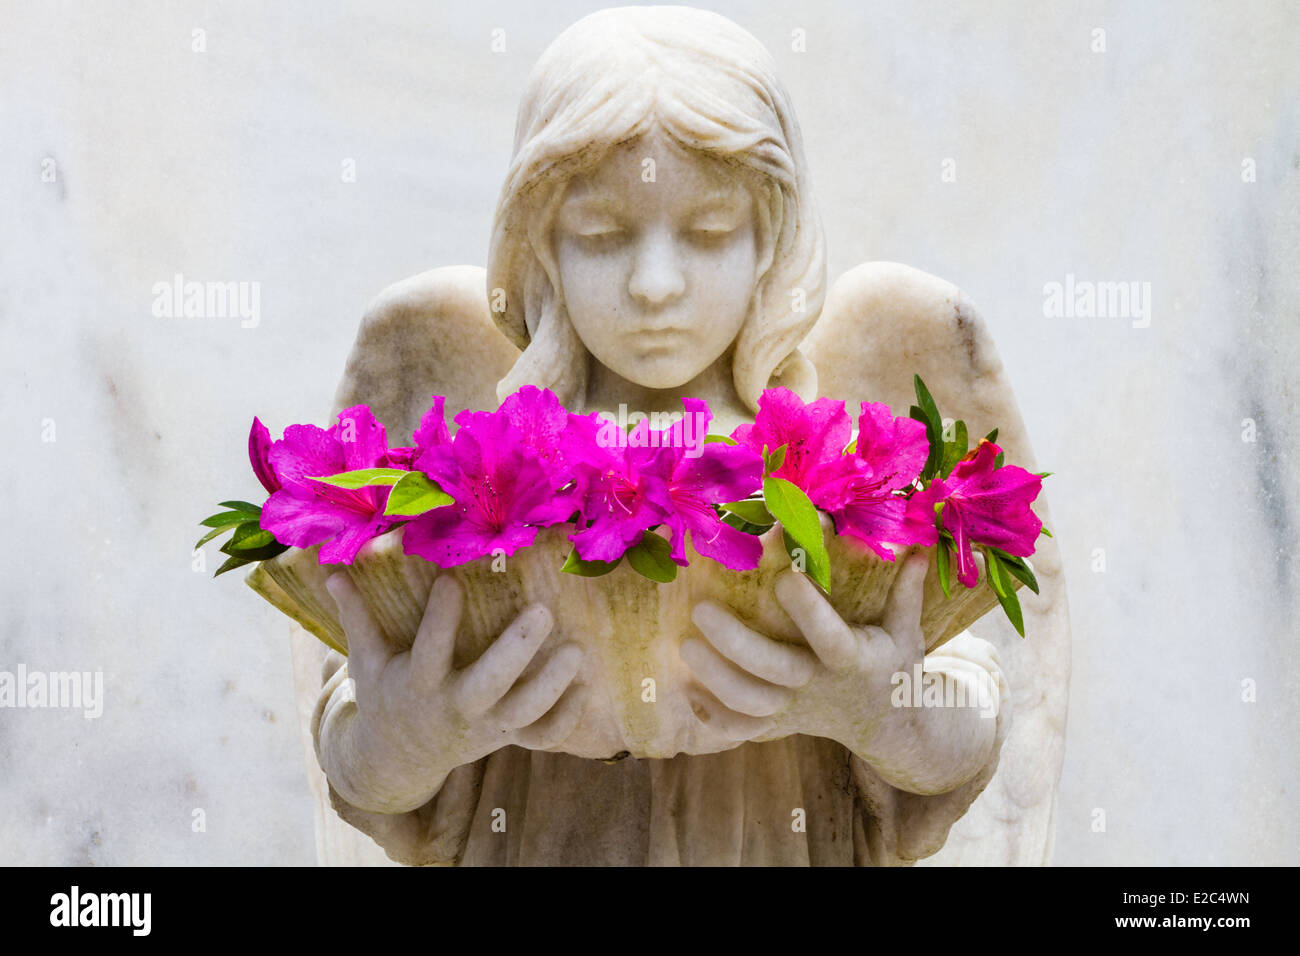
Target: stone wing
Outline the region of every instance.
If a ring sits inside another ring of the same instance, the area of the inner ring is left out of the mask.
[[[1038,471],[1013,391],[989,333],[970,300],[954,285],[909,266],[884,262],[863,264],[842,275],[829,290],[822,316],[800,349],[818,369],[818,394],[846,400],[855,419],[860,401],[885,401],[898,416],[914,404],[913,375],[918,373],[929,387],[942,414],[966,420],[971,436],[982,436],[996,426],[1008,461]],[[1049,862],[1053,840],[1053,810],[1063,757],[1070,660],[1070,638],[1065,584],[1056,538],[1041,537],[1032,562],[1042,593],[1020,590],[1027,638],[1021,640],[998,610],[981,619],[970,631],[995,645],[1013,698],[1013,724],[994,777],[966,814],[952,828],[944,849],[925,862],[932,864],[1040,865]],[[1050,483],[1033,507],[1048,528],[1053,528],[1047,500]]]
[[[390,286],[377,297],[364,316],[335,397],[334,413],[356,404],[367,404],[387,427],[390,445],[408,441],[434,394],[446,396],[445,414],[449,423],[463,409],[492,410],[498,406],[496,386],[521,353],[495,326],[489,310],[485,269],[471,266],[455,266],[430,270]]]

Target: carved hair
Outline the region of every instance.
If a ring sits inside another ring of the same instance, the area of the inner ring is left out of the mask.
[[[755,38],[721,15],[688,7],[622,8],[600,10],[569,27],[545,50],[530,75],[518,111],[513,158],[497,204],[488,262],[488,293],[494,319],[505,334],[525,352],[497,388],[502,398],[526,383],[550,388],[567,404],[584,396],[589,358],[559,295],[558,271],[549,239],[569,179],[593,169],[612,148],[659,127],[682,146],[729,162],[755,188],[764,256],[750,312],[737,338],[733,358],[733,380],[738,396],[754,410],[760,391],[777,382],[810,399],[816,391],[816,372],[797,347],[819,316],[825,296],[826,274],[823,231],[812,204],[800,132],[786,91],[775,75],[771,57]]]

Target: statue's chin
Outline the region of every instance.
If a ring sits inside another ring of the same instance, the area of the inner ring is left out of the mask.
[[[690,382],[702,371],[677,364],[659,369],[646,367],[646,363],[641,363],[636,366],[614,371],[629,382],[639,387],[656,390],[665,390],[678,388]]]

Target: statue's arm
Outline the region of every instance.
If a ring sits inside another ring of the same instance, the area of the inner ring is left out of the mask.
[[[964,815],[994,777],[1012,722],[1010,693],[993,645],[966,631],[949,641],[940,651],[925,658],[924,672],[938,677],[937,691],[945,701],[962,700],[954,691],[960,683],[965,700],[974,704],[963,708],[913,708],[911,713],[926,714],[929,720],[917,722],[917,739],[878,742],[870,759],[849,751],[852,775],[859,792],[872,865],[908,864],[935,854],[944,846],[953,825]],[[919,785],[906,769],[909,755],[923,754],[932,767],[939,767],[949,780],[930,779]],[[951,729],[941,717],[948,715],[965,726],[952,738],[943,737]],[[982,739],[973,747],[956,738],[972,733]],[[957,755],[952,760],[935,757],[946,753]],[[892,755],[882,761],[880,754]]]
[[[411,648],[397,653],[388,643],[349,574],[338,571],[327,580],[347,638],[348,661],[328,678],[311,723],[317,758],[331,788],[331,801],[344,819],[371,834],[394,859],[448,862],[459,856],[474,808],[483,768],[473,766],[502,748],[513,745],[542,750],[555,748],[570,736],[583,715],[587,700],[586,687],[575,683],[583,653],[577,644],[562,643],[541,653],[554,623],[549,610],[537,603],[524,608],[475,661],[460,669],[453,666],[453,653],[464,604],[462,588],[450,574],[436,577]]]
[[[462,855],[479,796],[486,758],[453,769],[439,781],[430,782],[434,792],[420,805],[406,812],[388,813],[363,809],[343,796],[331,781],[327,783],[330,805],[345,822],[371,837],[393,860],[409,865],[454,864]],[[356,707],[344,657],[331,651],[322,671],[323,684],[311,721],[311,733],[319,762],[335,766],[335,779],[354,779],[365,772],[354,763],[345,766],[343,755],[323,753],[334,747],[353,753],[343,742],[355,727]],[[322,727],[328,727],[330,732],[322,735]],[[353,795],[358,802],[369,802]]]
[[[334,398],[334,410],[365,403],[387,427],[391,445],[408,440],[433,394],[444,395],[449,419],[462,409],[492,407],[497,382],[519,353],[494,326],[488,308],[485,270],[471,265],[432,269],[386,287],[365,310]],[[354,689],[344,658],[332,654],[327,660],[310,727],[317,760],[325,774],[330,804],[343,820],[371,837],[396,861],[411,864],[450,863],[459,858],[476,805],[486,757],[438,772],[372,740],[362,741]]]

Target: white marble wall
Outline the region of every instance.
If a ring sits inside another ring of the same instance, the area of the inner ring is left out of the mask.
[[[484,263],[490,216],[511,143],[515,102],[534,57],[566,25],[599,3],[469,3],[239,4],[173,3],[6,3],[0,17],[0,426],[5,543],[0,553],[0,670],[103,670],[103,717],[65,710],[0,710],[0,863],[306,863],[314,860],[313,822],[292,699],[287,625],[238,581],[192,570],[195,523],[219,499],[257,494],[242,451],[249,421],[322,420],[362,307],[385,284],[437,264]],[[898,259],[957,281],[989,318],[1045,468],[1069,582],[1075,645],[1066,760],[1057,813],[1057,863],[1297,863],[1298,726],[1296,370],[1300,365],[1300,14],[1289,4],[1080,4],[711,3],[769,44],[799,110],[830,244],[832,275],[865,259]],[[261,283],[260,321],[155,318],[152,286],[173,276]],[[1081,280],[1150,282],[1150,327],[1122,318],[1044,318],[1043,285],[1070,274]],[[807,52],[791,51],[793,29],[806,29]],[[505,29],[506,52],[490,50],[495,27]],[[1255,681],[1255,703],[1242,702],[1242,680]],[[344,160],[355,160],[356,182],[341,181]]]

